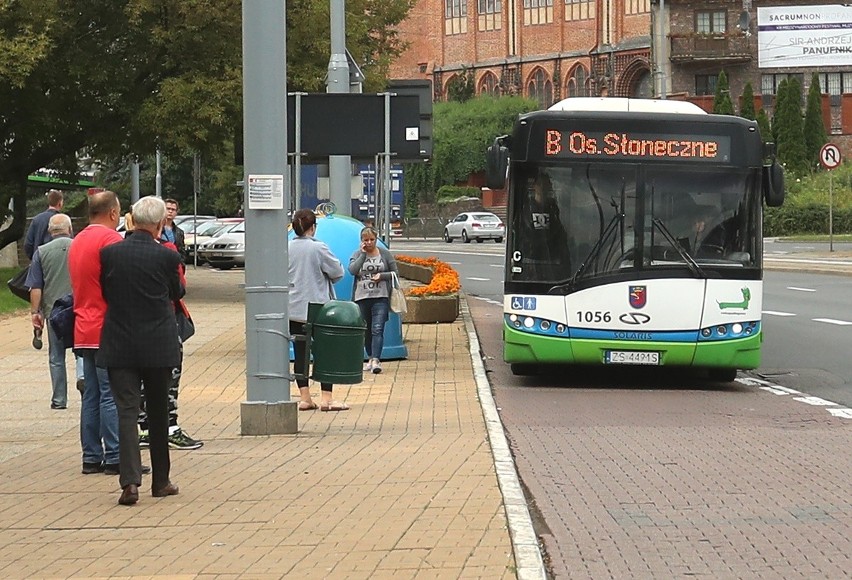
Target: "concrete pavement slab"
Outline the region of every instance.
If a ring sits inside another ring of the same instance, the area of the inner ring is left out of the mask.
[[[245,400],[245,357],[242,273],[190,269],[188,302],[198,333],[187,343],[179,407],[181,428],[206,444],[197,451],[172,450],[172,479],[181,486],[180,496],[151,498],[148,478],[140,489],[140,502],[131,508],[117,505],[119,490],[117,477],[80,474],[79,397],[71,385],[67,411],[51,411],[46,349],[33,351],[28,318],[16,315],[0,321],[0,343],[4,378],[0,392],[0,576],[7,578],[269,577],[328,578],[435,577],[514,578],[515,567],[505,513],[473,375],[464,323],[404,326],[409,359],[385,363],[383,374],[366,376],[363,384],[335,386],[335,397],[353,406],[343,413],[301,412],[299,434],[262,437],[240,436],[240,403]]]

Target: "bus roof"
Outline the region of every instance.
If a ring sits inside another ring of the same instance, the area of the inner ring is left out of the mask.
[[[560,101],[552,105],[548,110],[553,111],[609,111],[632,112],[659,113],[697,114],[707,114],[704,110],[692,103],[684,101],[652,99],[635,99],[616,97],[572,97]]]

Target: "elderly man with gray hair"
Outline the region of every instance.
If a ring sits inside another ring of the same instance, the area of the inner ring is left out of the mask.
[[[170,465],[168,435],[168,390],[172,369],[180,364],[180,344],[176,329],[174,302],[182,297],[184,292],[179,276],[180,255],[158,243],[166,215],[166,208],[162,199],[148,195],[135,203],[132,209],[135,226],[133,235],[121,242],[100,249],[101,287],[107,307],[97,359],[99,366],[106,367],[119,416],[119,481],[122,491],[118,503],[122,505],[134,505],[138,500],[142,474],[137,420],[141,397],[141,386],[144,381],[148,417],[152,478],[151,493],[155,498],[178,494],[178,487],[169,480]]]
[[[31,322],[38,338],[46,324],[48,339],[49,368],[52,385],[51,409],[67,409],[67,399],[66,346],[48,322],[54,301],[72,292],[68,264],[68,249],[71,243],[72,225],[70,217],[65,214],[57,213],[50,217],[47,230],[53,240],[36,248],[25,284],[30,288]]]

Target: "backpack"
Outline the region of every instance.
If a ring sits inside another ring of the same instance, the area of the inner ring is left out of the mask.
[[[74,344],[74,336],[75,316],[73,306],[73,298],[72,294],[68,294],[55,301],[50,316],[49,322],[56,335],[62,342],[65,349],[73,348]]]

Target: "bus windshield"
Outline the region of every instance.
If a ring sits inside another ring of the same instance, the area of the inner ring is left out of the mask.
[[[753,169],[732,167],[702,167],[700,172],[688,167],[656,164],[576,162],[557,166],[534,163],[517,164],[512,177],[512,200],[509,242],[511,262],[507,278],[512,281],[531,281],[569,285],[585,278],[629,272],[632,277],[642,270],[679,269],[688,275],[702,275],[706,267],[734,268],[759,267],[760,207],[760,174]]]

